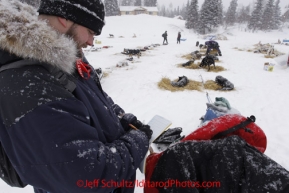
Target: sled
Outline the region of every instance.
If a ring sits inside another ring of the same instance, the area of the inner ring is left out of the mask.
[[[210,121],[206,124],[200,127],[196,130],[191,133],[181,140],[179,143],[185,143],[189,141],[200,141],[218,139],[214,137],[226,138],[230,136],[238,136],[244,140],[250,145],[257,149],[260,153],[264,153],[266,149],[267,143],[267,139],[265,134],[259,126],[255,124],[255,116],[246,117],[236,114],[226,114],[228,115],[221,116]],[[149,155],[146,160],[145,177],[146,181],[150,181],[153,174],[155,168],[164,152],[157,153],[157,152]],[[152,190],[156,187],[145,187],[145,192],[158,192]],[[217,135],[221,134],[221,136]]]
[[[216,36],[214,35],[207,35],[207,37],[206,35],[204,39],[207,40],[215,40],[216,38]]]
[[[186,38],[182,38],[184,39],[179,39],[182,41],[186,41]]]
[[[288,55],[281,55],[277,57],[276,57],[273,59],[276,63],[280,65],[280,66],[287,67],[288,63],[287,65],[288,59]]]

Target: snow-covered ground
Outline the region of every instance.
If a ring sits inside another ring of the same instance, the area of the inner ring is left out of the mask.
[[[114,101],[127,111],[136,115],[141,121],[148,122],[156,113],[172,121],[172,127],[183,127],[183,134],[188,134],[196,129],[200,123],[199,118],[206,112],[206,91],[214,102],[215,97],[225,97],[230,102],[231,106],[239,110],[243,116],[255,115],[257,124],[263,129],[267,136],[267,149],[264,153],[289,171],[289,123],[287,119],[289,104],[289,70],[285,66],[275,65],[272,72],[264,71],[263,67],[265,62],[275,62],[274,60],[265,58],[263,54],[257,54],[246,50],[253,49],[253,45],[259,43],[277,43],[278,39],[289,38],[289,28],[280,31],[251,33],[245,32],[243,27],[230,28],[226,30],[220,29],[217,33],[225,35],[229,40],[218,40],[223,55],[217,65],[222,66],[228,70],[219,73],[209,72],[203,69],[192,70],[178,67],[178,64],[188,61],[181,57],[198,49],[195,45],[196,41],[204,43],[204,39],[184,27],[185,22],[180,20],[148,15],[139,15],[137,16],[118,16],[106,18],[106,24],[101,35],[96,39],[102,44],[95,44],[95,47],[113,46],[107,49],[103,48],[95,52],[85,51],[87,58],[94,67],[101,67],[108,76],[102,79],[103,89],[112,97]],[[235,85],[235,91],[225,92],[208,90],[198,91],[187,91],[172,92],[159,89],[157,84],[164,76],[173,80],[183,75],[192,80],[201,81],[201,77],[205,80],[214,80],[217,75],[223,76]],[[126,59],[126,55],[121,54],[124,48],[135,49],[154,44],[162,44],[161,34],[168,31],[168,40],[169,44],[165,46],[161,45],[145,52],[139,59],[135,57],[133,62],[128,62],[129,66],[118,68],[115,64]],[[34,190],[29,186],[23,189],[11,188],[0,180],[0,193],[30,193]],[[278,51],[289,54],[289,46],[273,44]],[[178,44],[176,38],[179,31],[186,40]],[[138,170],[137,177],[141,181],[145,177]],[[141,193],[143,188],[137,187],[135,193]],[[113,34],[115,38],[109,38],[109,34]]]

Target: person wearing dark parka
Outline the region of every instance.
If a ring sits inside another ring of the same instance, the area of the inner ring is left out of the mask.
[[[163,40],[163,44],[168,44],[167,35],[168,37],[167,31],[165,31],[162,35],[162,36],[164,39]]]
[[[219,56],[222,56],[221,51],[219,47],[220,47],[218,43],[219,42],[217,42],[213,40],[208,40],[210,41],[206,41],[205,44],[207,47],[206,55],[208,55],[212,49],[216,49],[218,53]]]
[[[178,32],[177,40],[177,44],[180,44],[181,34],[181,32]]]

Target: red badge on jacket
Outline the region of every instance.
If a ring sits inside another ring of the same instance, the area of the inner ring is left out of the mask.
[[[89,79],[90,77],[91,68],[88,64],[84,63],[81,59],[77,59],[76,62],[76,67],[78,72],[81,77],[85,79]]]

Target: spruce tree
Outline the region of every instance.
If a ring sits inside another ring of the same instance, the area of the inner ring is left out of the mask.
[[[104,1],[106,16],[115,16],[120,14],[120,11],[117,0],[106,0]]]
[[[230,2],[230,6],[228,8],[228,12],[227,10],[225,21],[226,21],[226,25],[229,26],[233,25],[236,21],[236,13],[237,7],[238,3],[237,5],[237,0],[233,0]]]
[[[248,24],[248,27],[249,29],[254,31],[261,28],[261,26],[262,22],[261,22],[263,6],[263,0],[257,0],[257,2],[255,4],[254,9],[251,15],[250,20]]]
[[[134,5],[135,6],[142,6],[142,1],[140,0],[135,0]]]
[[[243,23],[243,21],[242,21],[245,10],[245,8],[243,5],[239,10],[238,12],[237,10],[236,17],[236,23]]]
[[[282,15],[282,21],[285,22],[289,22],[289,4],[288,7],[285,7],[286,9],[285,13]]]
[[[186,14],[187,12],[186,16],[187,14],[186,18],[187,18],[185,23],[185,27],[188,29],[192,29],[193,28],[192,19],[193,21],[193,16],[191,7],[193,0],[191,0],[191,1],[187,7],[187,11]]]
[[[250,6],[244,7],[243,5],[242,7],[238,13],[237,15],[236,22],[239,23],[244,23],[249,22],[250,16]]]
[[[157,6],[157,0],[144,0],[144,6],[150,7],[154,7]]]
[[[282,23],[281,18],[281,9],[279,4],[280,2],[280,0],[277,0],[274,7],[274,24],[273,29],[278,29],[281,25],[281,21]]]
[[[219,2],[215,0],[205,0],[202,6],[200,13],[200,17],[198,27],[198,29],[197,29],[199,33],[204,34],[208,32],[211,32],[213,28],[217,27],[219,24],[219,8],[218,6]]]
[[[166,13],[167,11],[165,6],[162,6],[161,10],[162,16],[166,17],[167,16]]]
[[[129,6],[133,5],[133,1],[131,0],[122,0],[121,2],[121,6]]]
[[[178,15],[179,17],[180,13],[180,10],[179,5],[176,10],[175,16],[176,15]]]
[[[158,4],[157,0],[153,0],[152,5],[152,7],[154,7],[158,5]]]
[[[218,9],[217,7],[218,11],[218,19],[217,17],[218,21],[217,23],[220,25],[222,25],[223,21],[223,7],[222,0],[217,0],[218,2],[217,6],[218,4]]]
[[[191,28],[195,29],[197,27],[199,18],[198,9],[198,0],[191,0],[191,2],[187,10],[187,18],[185,26],[188,29],[193,29]]]
[[[173,6],[171,2],[169,5],[169,8],[167,10],[167,17],[172,18],[174,17],[173,10]]]
[[[183,5],[180,11],[180,14],[183,18],[185,21],[187,19],[186,14],[186,7],[183,3]]]
[[[266,5],[262,16],[262,20],[261,29],[266,31],[270,30],[274,28],[274,0],[268,0],[267,4]]]
[[[250,11],[251,9],[249,4],[247,7],[246,5],[245,12],[245,22],[247,22],[248,23],[250,19]]]
[[[188,0],[185,8],[185,15],[184,19],[187,20],[188,18],[188,11],[190,4],[190,0]]]

